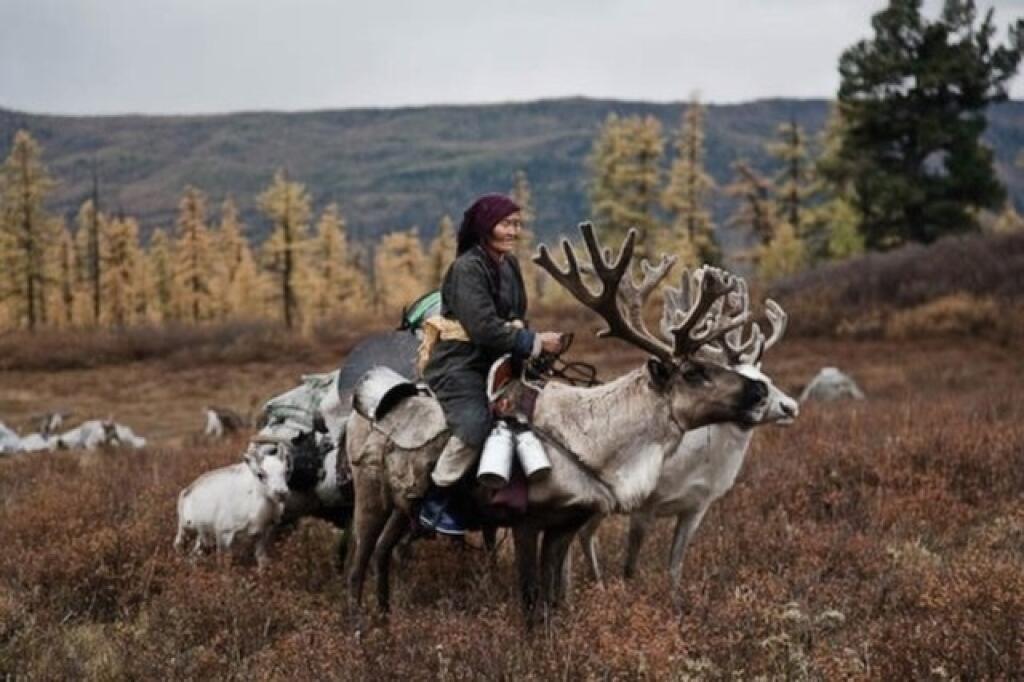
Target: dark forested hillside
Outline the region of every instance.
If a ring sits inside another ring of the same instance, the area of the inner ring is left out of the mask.
[[[266,221],[255,211],[255,198],[279,166],[310,188],[317,209],[332,201],[339,202],[353,234],[359,238],[418,225],[423,236],[432,235],[443,213],[455,216],[477,192],[510,189],[516,169],[527,171],[538,213],[537,231],[548,237],[587,217],[585,159],[598,128],[608,114],[653,114],[675,135],[684,105],[583,99],[579,98],[499,105],[278,113],[244,113],[208,116],[107,116],[74,117],[29,114],[0,109],[0,153],[5,154],[16,129],[27,128],[43,145],[45,162],[59,182],[51,208],[70,215],[90,192],[90,172],[95,158],[101,182],[101,200],[106,209],[138,216],[145,232],[173,223],[179,196],[188,183],[207,191],[214,206],[230,193],[240,204],[251,235],[257,239],[266,233]],[[733,160],[744,157],[766,172],[770,163],[763,147],[779,123],[793,119],[811,133],[820,132],[828,112],[827,101],[767,100],[743,104],[707,107],[708,170],[721,185],[729,182]],[[1024,202],[1024,170],[1012,164],[1024,144],[1024,102],[1011,102],[992,110],[987,138],[996,150],[1000,173],[1020,207]],[[717,201],[716,216],[721,222],[729,213],[726,200]]]

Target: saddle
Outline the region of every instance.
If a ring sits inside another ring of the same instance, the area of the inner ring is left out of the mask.
[[[383,433],[400,448],[412,450],[422,447],[448,430],[443,410],[427,386],[414,383],[388,367],[378,366],[369,370],[358,382],[353,393],[353,408],[362,416],[370,421],[375,429]]]
[[[543,387],[542,381],[531,381],[527,379],[521,362],[516,362],[509,354],[498,359],[490,368],[487,380],[487,392],[492,411],[496,418],[513,420],[525,425],[532,422],[537,399]]]

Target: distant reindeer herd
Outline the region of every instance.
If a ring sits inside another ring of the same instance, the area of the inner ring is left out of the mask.
[[[617,338],[649,354],[645,364],[600,386],[578,387],[559,381],[518,380],[537,393],[528,428],[540,438],[552,467],[544,476],[528,481],[522,505],[502,504],[500,492],[474,482],[464,486],[463,502],[474,520],[473,527],[492,540],[497,528],[511,529],[521,596],[528,623],[562,602],[567,584],[567,554],[578,537],[592,577],[602,579],[595,531],[612,514],[630,515],[624,576],[635,575],[645,534],[656,518],[675,517],[676,525],[667,564],[675,585],[680,579],[683,554],[711,504],[730,489],[741,467],[756,425],[790,423],[798,416],[797,402],[779,389],[760,369],[763,354],[781,339],[788,319],[779,304],[766,300],[767,335],[754,320],[744,279],[708,265],[682,275],[678,288],[664,287],[659,335],[647,330],[643,308],[671,271],[676,258],[665,255],[656,267],[643,260],[641,281],[635,281],[634,232],[629,233],[615,257],[601,245],[591,225],[582,224],[586,261],[563,239],[566,268],[558,266],[543,244],[533,260],[579,302],[600,316],[607,326],[598,336]],[[381,385],[372,367],[353,382],[354,372],[343,369],[296,391],[308,412],[265,421],[240,463],[204,474],[181,493],[178,504],[179,526],[175,546],[181,549],[194,537],[193,553],[251,543],[261,567],[267,560],[267,545],[275,531],[305,516],[318,516],[348,530],[339,550],[347,575],[349,603],[356,614],[360,611],[363,586],[371,562],[375,562],[378,607],[389,610],[391,556],[401,541],[417,535],[415,497],[410,494],[428,475],[449,435],[437,400],[411,380]],[[410,359],[405,351],[381,362],[407,372]]]

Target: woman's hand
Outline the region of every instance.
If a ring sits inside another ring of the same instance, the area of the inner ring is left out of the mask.
[[[540,332],[538,335],[541,341],[541,347],[544,352],[555,354],[559,353],[562,349],[563,345],[562,338],[562,334],[557,332]]]

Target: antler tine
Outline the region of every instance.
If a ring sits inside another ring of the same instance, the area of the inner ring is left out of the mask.
[[[698,272],[699,286],[696,303],[685,313],[681,310],[675,311],[675,318],[679,323],[672,325],[670,330],[674,340],[674,355],[678,357],[691,355],[704,345],[717,340],[733,329],[737,328],[746,322],[749,316],[748,311],[741,311],[737,316],[723,315],[712,315],[705,318],[715,303],[737,288],[736,278],[722,270],[704,265]],[[695,329],[700,331],[694,336]]]
[[[648,336],[652,336],[646,327],[643,317],[643,308],[650,296],[667,276],[677,261],[677,257],[663,254],[660,263],[656,266],[652,266],[646,258],[641,261],[641,269],[643,273],[642,281],[637,285],[632,272],[622,280],[619,291],[619,301],[625,307],[628,322],[636,329]]]
[[[735,328],[723,335],[721,344],[722,350],[730,365],[747,364],[749,358],[757,355],[764,341],[764,336],[755,322],[750,328],[749,335],[745,342],[743,339],[745,324]],[[750,309],[749,291],[744,278],[736,276],[736,289],[724,297],[730,309],[736,311],[738,315],[749,315]]]
[[[623,278],[632,261],[637,232],[631,228],[622,246],[617,260],[609,265],[595,236],[593,224],[581,222],[580,227],[590,258],[594,273],[603,285],[600,294],[594,294],[583,281],[579,265],[574,251],[568,240],[561,240],[569,269],[564,271],[553,261],[547,248],[541,244],[533,260],[579,301],[602,317],[609,327],[597,333],[601,337],[616,337],[638,347],[668,363],[672,361],[672,350],[651,336],[644,330],[635,329],[624,317],[617,300]]]
[[[631,267],[628,271],[628,275],[623,277],[619,287],[617,296],[619,304],[625,309],[627,320],[633,328],[649,336],[650,334],[643,319],[643,308],[650,296],[669,273],[677,261],[677,257],[663,254],[661,261],[657,266],[652,266],[646,258],[641,261],[641,269],[643,273],[643,279],[638,285]],[[590,266],[583,264],[580,270],[589,275],[594,275],[596,271]],[[606,260],[610,258],[610,249],[604,248],[604,256]]]
[[[764,351],[774,346],[782,337],[786,329],[788,322],[788,316],[778,303],[771,299],[767,299],[765,303],[765,312],[771,329],[768,337],[761,345],[752,359],[751,364],[759,363],[762,359]]]
[[[734,366],[746,364],[756,364],[758,356],[763,352],[765,337],[757,322],[751,324],[749,337],[744,343],[739,343],[742,331],[738,334],[734,331],[727,334],[723,344],[723,348],[729,360],[729,364]]]

